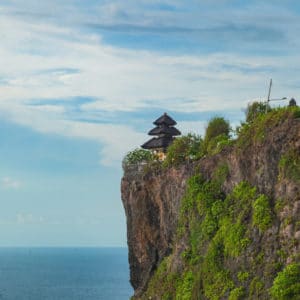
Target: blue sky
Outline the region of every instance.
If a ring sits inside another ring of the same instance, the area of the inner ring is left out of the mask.
[[[266,98],[268,82],[271,77],[274,83],[271,98],[299,98],[300,86],[298,79],[300,64],[299,54],[300,4],[296,1],[259,1],[193,0],[189,1],[169,0],[112,1],[54,0],[5,0],[0,2],[0,135],[2,143],[0,150],[0,191],[1,197],[0,224],[0,246],[126,246],[126,222],[120,198],[121,161],[124,154],[147,140],[146,132],[152,127],[152,121],[167,110],[177,121],[179,129],[185,133],[190,131],[202,134],[208,120],[215,115],[223,115],[235,125],[243,118],[243,110],[250,101]]]

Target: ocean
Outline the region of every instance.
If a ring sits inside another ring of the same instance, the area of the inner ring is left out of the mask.
[[[0,248],[0,300],[113,300],[128,300],[133,293],[133,291],[129,283],[129,270],[127,254],[127,249],[123,248]]]

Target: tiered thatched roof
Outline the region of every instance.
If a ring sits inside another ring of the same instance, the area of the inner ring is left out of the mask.
[[[177,123],[166,113],[165,113],[155,121],[152,123],[157,126],[156,127],[150,130],[148,134],[154,136],[158,136],[149,140],[141,146],[142,148],[147,149],[154,149],[159,150],[166,151],[167,147],[173,142],[174,138],[174,136],[177,136],[181,134],[179,130],[174,127]]]

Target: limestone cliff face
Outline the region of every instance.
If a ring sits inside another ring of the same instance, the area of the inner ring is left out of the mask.
[[[298,261],[300,250],[300,186],[299,179],[290,179],[280,168],[280,162],[292,152],[294,156],[299,159],[300,151],[300,118],[287,118],[274,123],[269,127],[265,127],[258,137],[254,138],[249,133],[249,139],[240,140],[233,146],[225,148],[222,152],[216,155],[203,158],[199,161],[191,163],[186,163],[179,167],[158,170],[151,172],[145,172],[136,168],[125,169],[121,187],[123,204],[126,212],[131,282],[137,299],[150,296],[154,299],[172,299],[172,296],[163,298],[166,287],[160,291],[159,285],[156,281],[156,294],[147,291],[149,282],[163,259],[169,256],[172,263],[167,268],[167,273],[187,274],[187,270],[194,273],[197,265],[192,267],[183,260],[183,253],[189,249],[189,233],[180,236],[176,234],[179,218],[179,213],[183,197],[187,188],[187,180],[193,175],[200,173],[208,180],[213,179],[216,170],[222,165],[226,165],[227,173],[221,185],[225,197],[233,191],[234,187],[243,181],[247,181],[250,185],[256,188],[258,192],[268,196],[272,210],[272,224],[263,233],[253,226],[253,217],[251,211],[243,220],[249,244],[242,254],[235,257],[222,257],[222,265],[231,275],[231,283],[243,289],[244,297],[231,299],[269,299],[264,293],[253,295],[251,289],[252,281],[258,278],[266,278],[263,283],[266,290],[270,287],[277,272],[292,261]],[[228,299],[231,287],[219,294],[219,298],[210,298],[209,294],[202,291],[198,293],[191,292],[191,299]],[[237,274],[241,272],[241,267],[246,270],[253,269],[254,274],[251,282],[247,278],[242,284],[238,281]],[[203,245],[200,256],[205,257],[210,241],[203,241]],[[261,262],[253,267],[252,263],[263,251],[264,257]],[[283,206],[279,209],[274,207],[280,199]],[[280,262],[281,268],[270,267]],[[197,289],[204,289],[202,280]],[[189,232],[189,222],[185,223],[187,233]],[[278,253],[285,253],[280,258]],[[199,222],[204,221],[200,215]],[[171,290],[168,295],[173,295]]]
[[[127,219],[127,229],[131,283],[137,295],[144,291],[151,276],[159,263],[164,257],[170,253],[179,213],[180,203],[186,188],[186,180],[190,176],[192,168],[190,165],[185,165],[178,169],[170,169],[163,172],[155,173],[144,175],[143,171],[136,168],[126,169],[121,186],[122,197]]]

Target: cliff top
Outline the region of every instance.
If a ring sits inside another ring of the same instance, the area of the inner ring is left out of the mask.
[[[276,142],[280,142],[277,137],[283,134],[288,134],[293,128],[299,126],[300,118],[300,108],[297,106],[291,106],[271,109],[267,104],[255,102],[247,108],[246,116],[246,120],[239,125],[234,131],[228,121],[221,117],[216,117],[210,120],[207,126],[204,137],[194,134],[189,134],[175,139],[168,149],[165,161],[160,161],[154,153],[147,150],[137,149],[127,154],[123,161],[123,168],[126,173],[140,173],[143,169],[146,173],[152,170],[165,169],[169,167],[176,167],[187,162],[197,161],[207,157],[216,155],[231,148],[233,148],[244,153],[251,144],[262,144],[270,131],[274,135],[268,137]]]

